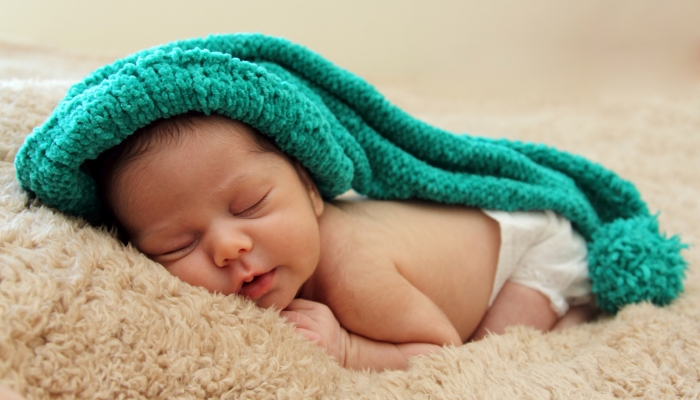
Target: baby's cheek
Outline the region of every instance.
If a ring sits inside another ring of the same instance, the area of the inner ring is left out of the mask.
[[[170,274],[180,279],[181,281],[189,283],[194,285],[195,283],[191,274],[185,263],[176,262],[174,263],[169,263],[163,266]]]
[[[210,268],[205,258],[193,253],[184,258],[170,264],[165,267],[168,272],[182,281],[197,287],[202,287],[212,293],[216,292],[226,294],[232,293],[233,289],[229,288],[226,281],[221,275],[221,268]]]
[[[318,229],[318,223],[316,217],[308,210],[304,209],[303,212],[299,211],[288,218],[279,218],[275,223],[274,229],[278,232],[277,236],[278,240],[283,241],[282,245],[294,246],[296,248],[301,245],[308,246],[313,246],[315,241],[320,241]]]

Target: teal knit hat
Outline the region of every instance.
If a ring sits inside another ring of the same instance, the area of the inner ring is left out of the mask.
[[[93,219],[100,207],[96,186],[84,164],[153,121],[192,111],[220,114],[247,123],[272,138],[283,151],[300,161],[309,171],[324,197],[331,198],[349,189],[378,199],[421,199],[506,211],[551,209],[568,218],[588,243],[590,277],[598,306],[611,313],[628,304],[647,300],[664,306],[681,293],[686,263],[679,253],[685,247],[678,238],[660,235],[656,218],[652,216],[633,185],[600,166],[577,156],[540,145],[451,134],[415,119],[388,102],[371,85],[305,48],[280,39],[257,34],[231,34],[175,42],[145,50],[100,68],[72,87],[45,123],[30,134],[15,159],[18,180],[23,188],[51,206],[68,213]]]

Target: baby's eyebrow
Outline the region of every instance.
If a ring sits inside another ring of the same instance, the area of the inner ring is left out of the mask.
[[[238,174],[233,174],[230,178],[223,181],[216,187],[213,190],[215,195],[229,194],[231,188],[240,185],[242,181],[246,180],[251,176],[250,172],[245,172]]]
[[[185,239],[180,240],[180,238],[184,238],[186,235],[179,232],[173,232],[174,229],[170,223],[165,223],[155,229],[151,229],[141,234],[134,234],[131,241],[138,249],[147,254],[152,253],[148,251],[143,251],[144,247],[148,249],[150,247],[163,242],[174,243],[185,242]],[[160,250],[155,251],[159,252]]]

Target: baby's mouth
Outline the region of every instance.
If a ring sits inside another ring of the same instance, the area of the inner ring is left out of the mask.
[[[241,286],[237,292],[238,294],[249,298],[252,300],[256,300],[266,293],[271,287],[276,272],[276,268],[268,272],[248,278],[241,285]]]
[[[239,295],[243,288],[248,286],[254,282],[261,276],[264,274],[259,274],[257,275],[253,275],[249,277],[244,279],[239,285],[236,291],[234,292]]]
[[[248,285],[249,285],[256,281],[261,275],[256,275],[243,282],[241,286],[241,289],[239,289],[239,291]]]

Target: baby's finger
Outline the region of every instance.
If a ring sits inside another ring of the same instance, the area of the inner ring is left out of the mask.
[[[281,311],[280,315],[298,328],[308,328],[312,325],[313,321],[310,317],[302,313],[294,311]]]
[[[296,324],[296,323],[300,317],[300,314],[296,312],[292,311],[280,311],[280,316],[284,318],[287,322],[291,323]]]
[[[305,336],[310,341],[318,344],[321,343],[321,337],[318,333],[311,330],[301,328],[297,327],[295,331]]]
[[[319,304],[316,302],[304,299],[294,299],[287,307],[285,310],[290,311],[311,310]]]

